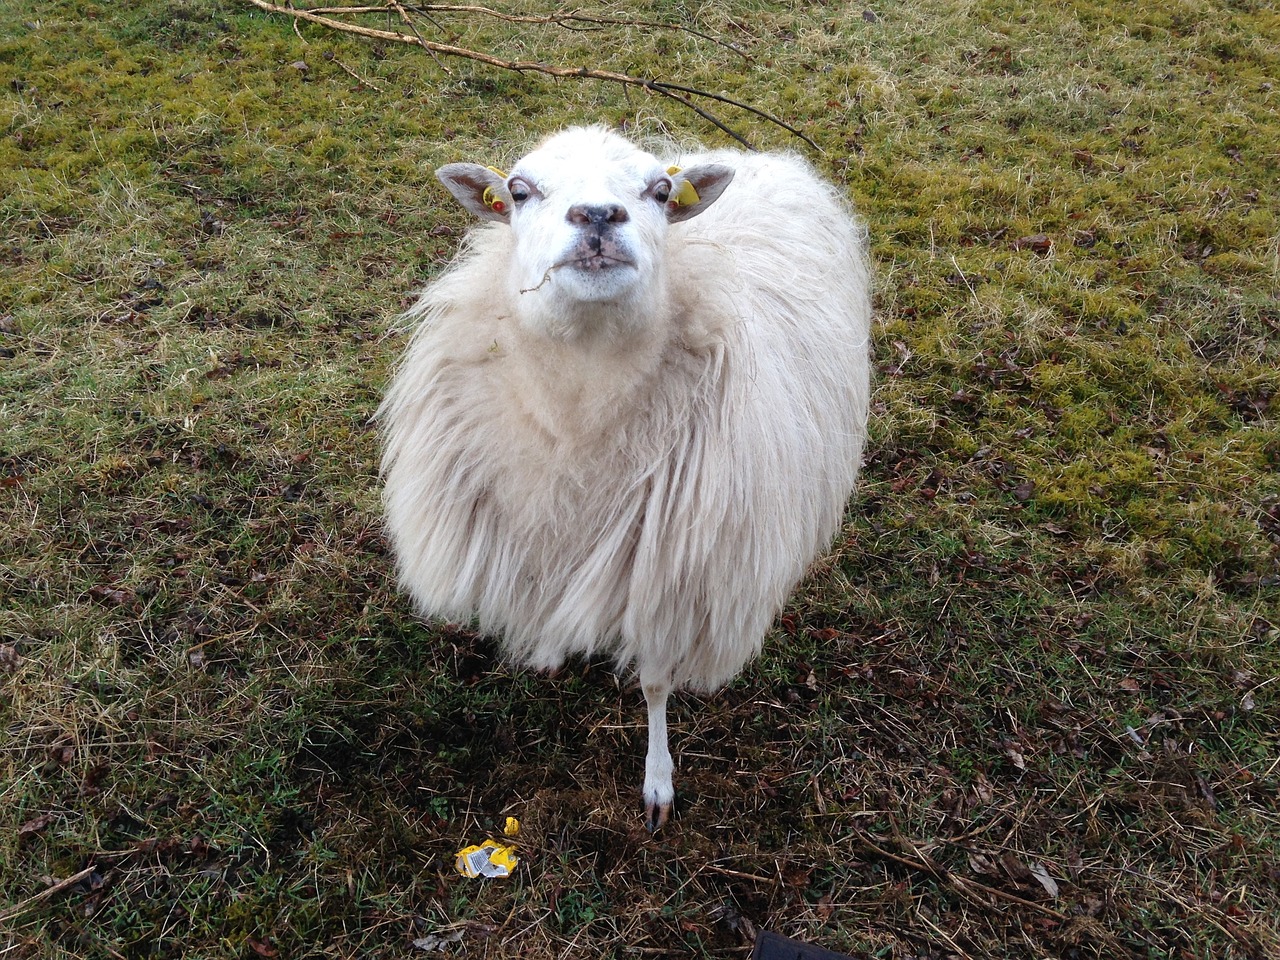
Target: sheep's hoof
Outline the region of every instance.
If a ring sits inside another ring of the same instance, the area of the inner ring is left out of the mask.
[[[651,834],[655,833],[667,823],[672,810],[672,803],[648,802],[646,806],[645,826]]]

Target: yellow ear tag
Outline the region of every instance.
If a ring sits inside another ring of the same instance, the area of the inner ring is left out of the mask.
[[[482,195],[482,201],[488,206],[496,212],[500,213],[504,211],[506,206],[505,202],[501,200],[491,187],[486,187]],[[485,167],[505,181],[507,175],[502,171],[494,166]]]
[[[684,180],[675,194],[669,202],[679,206],[687,206],[696,204],[700,201],[700,197],[691,182]],[[667,167],[667,173],[673,176],[679,173],[681,168],[675,166]]]

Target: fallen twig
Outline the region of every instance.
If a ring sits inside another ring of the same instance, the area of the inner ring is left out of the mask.
[[[96,865],[92,865],[73,875],[55,883],[27,899],[0,911],[0,922],[5,922],[13,919],[43,901],[50,898],[90,877],[96,869]]]
[[[281,5],[270,0],[247,0],[260,9],[293,18],[295,23],[302,20],[367,38],[418,46],[434,57],[456,57],[515,72],[532,72],[565,79],[589,79],[614,83],[627,87],[638,87],[675,101],[698,114],[748,149],[754,149],[751,143],[711,112],[695,103],[693,98],[703,98],[737,108],[776,125],[802,140],[817,152],[821,150],[812,139],[792,125],[761,109],[726,96],[663,80],[649,79],[615,71],[586,67],[559,66],[538,61],[505,59],[485,52],[425,39],[410,22],[411,34],[363,26],[334,19],[333,15],[359,13],[398,13],[407,20],[406,5],[394,2],[381,6],[339,8],[327,7],[310,10]],[[500,13],[484,7],[453,7],[428,5],[423,7],[407,7],[422,12],[473,12],[519,22],[528,22],[528,18],[517,15]],[[533,19],[537,22],[559,23],[565,21],[612,25],[634,22],[566,13]],[[688,28],[663,25],[701,36]],[[642,25],[657,26],[644,21]]]
[[[331,61],[341,68],[345,72],[363,85],[368,86],[377,91],[382,92],[383,88],[373,81],[365,77],[361,76],[337,58],[333,57]]]
[[[930,857],[924,856],[923,860],[916,860],[898,855],[879,846],[860,830],[857,836],[862,845],[873,854],[920,872],[926,873],[947,884],[970,899],[975,899],[974,892],[1001,899],[1032,909],[1064,922],[1070,919],[1066,914],[1010,893],[955,874],[940,865]]]

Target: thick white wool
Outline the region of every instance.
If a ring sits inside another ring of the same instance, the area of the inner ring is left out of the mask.
[[[423,293],[410,315],[420,323],[381,408],[387,525],[404,583],[425,615],[478,623],[518,662],[551,669],[573,654],[608,654],[647,677],[707,690],[729,681],[759,649],[766,630],[812,559],[830,543],[853,489],[865,438],[869,385],[869,269],[864,230],[838,194],[797,157],[723,151],[659,161],[599,127],[561,133],[516,167],[551,171],[556,185],[602,176],[623,196],[634,170],[717,163],[737,171],[723,195],[693,220],[636,227],[647,249],[640,296],[586,310],[566,298],[554,268],[536,285],[516,269],[521,238],[542,227],[536,217],[564,219],[552,189],[539,213],[474,229],[452,266]]]

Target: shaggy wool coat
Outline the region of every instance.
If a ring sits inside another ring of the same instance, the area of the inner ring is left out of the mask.
[[[678,688],[713,689],[730,680],[759,649],[773,618],[810,563],[837,532],[861,462],[868,406],[870,296],[865,234],[838,194],[796,157],[719,152],[674,158],[679,167],[718,162],[737,172],[719,201],[694,219],[670,225],[654,258],[651,307],[639,321],[571,335],[520,322],[528,299],[555,292],[521,287],[508,276],[516,239],[506,223],[484,224],[471,233],[453,265],[425,291],[410,316],[419,324],[380,412],[385,439],[385,501],[390,535],[403,581],[425,614],[464,622],[476,618],[482,631],[501,636],[511,658],[538,668],[557,668],[568,656],[605,654]]]

